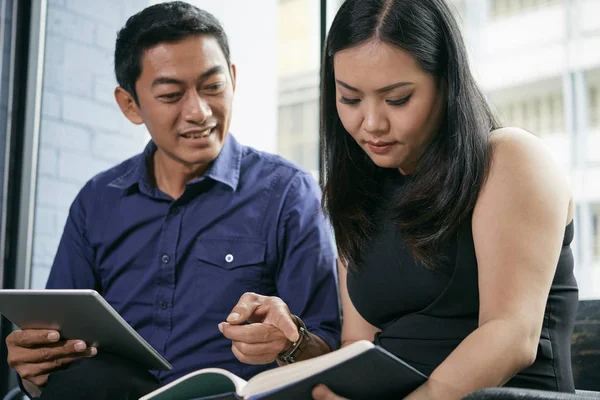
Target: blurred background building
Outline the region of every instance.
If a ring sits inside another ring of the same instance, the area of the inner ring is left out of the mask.
[[[581,298],[599,297],[600,293],[600,19],[600,0],[456,0],[454,4],[462,24],[470,51],[474,70],[479,82],[505,125],[522,127],[539,136],[546,144],[569,179],[573,191],[576,208],[575,222],[576,232],[573,248]]]
[[[95,174],[141,151],[149,138],[144,128],[132,125],[122,115],[113,98],[115,83],[112,56],[116,33],[128,17],[157,0],[0,0],[0,224],[0,288],[44,288],[71,202],[84,183]],[[600,0],[450,0],[464,33],[476,78],[505,125],[524,127],[543,139],[570,181],[576,204],[576,237],[573,246],[581,298],[600,298],[600,18]],[[188,0],[218,16],[231,40],[232,60],[239,67],[232,131],[242,143],[289,158],[317,176],[319,165],[318,100],[319,66],[322,38],[342,0]],[[4,381],[8,368],[0,362],[0,396],[12,382]],[[3,337],[12,328],[6,322],[1,325]]]

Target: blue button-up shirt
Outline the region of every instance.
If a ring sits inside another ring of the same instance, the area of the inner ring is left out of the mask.
[[[310,175],[279,157],[243,146],[229,135],[220,154],[203,177],[187,184],[183,195],[175,201],[151,184],[147,168],[157,147],[150,141],[144,152],[91,179],[80,192],[72,205],[46,288],[96,289],[130,325],[173,365],[173,371],[155,373],[162,382],[168,382],[194,370],[207,367],[220,367],[246,378],[275,365],[252,366],[240,363],[233,355],[230,342],[218,331],[218,324],[224,321],[242,294],[249,291],[282,297],[293,313],[301,317],[311,332],[319,336],[334,350],[340,345],[340,319],[336,284],[335,259],[329,228],[320,210],[318,185]]]

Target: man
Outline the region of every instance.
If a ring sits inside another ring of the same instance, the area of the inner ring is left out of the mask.
[[[312,340],[308,352],[326,352],[339,347],[340,326],[333,251],[329,231],[319,208],[319,189],[311,176],[276,156],[262,153],[239,144],[228,132],[237,70],[231,63],[226,35],[215,17],[182,1],[151,6],[130,18],[118,35],[115,53],[116,101],[127,118],[135,124],[145,124],[152,138],[144,152],[91,179],[79,193],[72,206],[46,288],[96,289],[174,367],[172,371],[148,373],[114,354],[105,354],[77,340],[62,341],[56,332],[40,330],[16,331],[7,338],[10,365],[18,372],[28,393],[43,398],[136,398],[191,371],[207,367],[223,367],[244,378],[273,366],[277,354],[287,354],[302,331],[295,324],[279,330],[269,321],[256,318],[249,327],[265,355],[257,365],[247,365],[235,359],[239,349],[218,330],[244,292],[280,297],[289,306],[288,313],[297,315],[296,324],[305,324]],[[257,126],[247,127],[260,135],[260,117],[257,113]]]

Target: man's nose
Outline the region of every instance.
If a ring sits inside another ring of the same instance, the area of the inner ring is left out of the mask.
[[[202,123],[212,116],[212,110],[209,104],[201,96],[196,93],[191,93],[185,98],[185,102],[182,117],[187,121],[198,123]]]

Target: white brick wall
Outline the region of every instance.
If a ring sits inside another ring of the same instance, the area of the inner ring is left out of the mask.
[[[90,44],[94,43],[94,38],[95,34],[94,29],[95,28],[94,24],[90,24],[86,19],[81,18],[76,14],[67,9],[49,5],[47,15],[47,33],[51,34],[58,37],[62,37],[67,40],[71,40],[86,44]]]
[[[129,16],[142,9],[148,4],[148,0],[113,0],[99,1],[77,0],[49,0],[48,5],[40,143],[36,195],[31,288],[44,287],[71,203],[78,192],[88,179],[97,173],[141,151],[146,140],[145,129],[131,124],[122,115],[113,99],[113,91],[116,85],[113,70],[113,56],[116,33]]]

